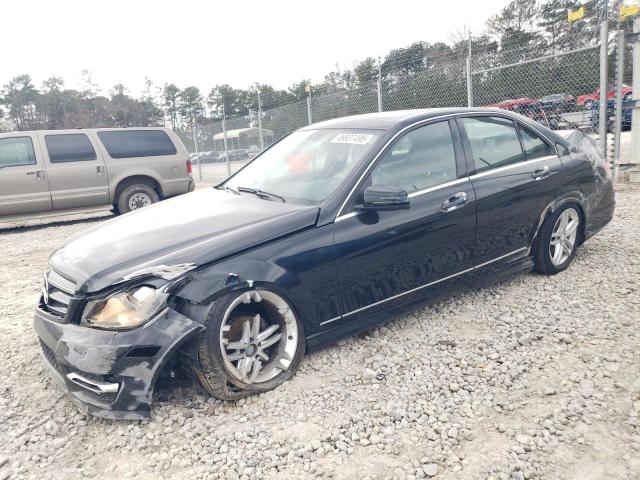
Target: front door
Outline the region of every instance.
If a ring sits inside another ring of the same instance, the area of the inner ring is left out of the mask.
[[[0,138],[0,217],[4,216],[48,211],[52,209],[52,204],[47,175],[41,155],[37,154],[38,148],[37,140],[32,134],[17,134]]]
[[[499,116],[474,116],[458,120],[466,147],[471,179],[477,197],[477,230],[476,257],[477,267],[496,268],[502,258],[506,261],[528,255],[530,246],[544,210],[557,196],[562,184],[562,165],[552,146],[530,127]]]
[[[107,171],[103,159],[87,134],[83,133],[61,134],[48,133],[40,135],[42,146],[45,153],[53,206],[55,210],[108,204],[110,202]]]
[[[404,188],[409,194],[411,207],[407,210],[359,212],[352,207],[337,217],[335,225],[335,241],[342,318],[334,319],[331,326],[351,321],[419,295],[433,294],[455,282],[465,282],[466,276],[472,269],[475,237],[475,198],[473,189],[466,175],[456,124],[448,120],[416,127],[388,147],[358,187],[353,204],[361,203],[363,191],[368,185],[385,185]]]

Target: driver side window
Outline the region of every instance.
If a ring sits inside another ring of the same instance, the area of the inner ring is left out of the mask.
[[[372,172],[370,179],[372,185],[382,185],[400,187],[410,193],[422,190],[455,180],[457,176],[454,144],[448,121],[443,121],[420,127],[406,134],[397,140],[385,154]]]

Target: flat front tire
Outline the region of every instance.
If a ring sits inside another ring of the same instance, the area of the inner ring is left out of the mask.
[[[256,393],[268,391],[280,385],[294,375],[304,356],[305,342],[303,327],[291,306],[284,298],[270,290],[257,289],[227,295],[217,300],[211,308],[206,321],[206,329],[199,337],[195,350],[190,358],[190,370],[203,388],[214,397],[224,400],[234,400]]]
[[[582,230],[582,218],[576,205],[570,204],[561,207],[546,218],[540,229],[536,243],[534,257],[536,271],[548,275],[554,275],[566,269],[574,258],[576,250],[579,244]]]

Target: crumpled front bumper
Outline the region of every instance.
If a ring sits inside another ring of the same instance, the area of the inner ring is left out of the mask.
[[[149,417],[154,385],[162,368],[173,353],[186,341],[205,327],[170,308],[166,308],[141,327],[127,331],[113,331],[99,330],[68,323],[60,323],[59,319],[36,307],[34,327],[40,340],[43,362],[53,377],[67,389],[72,399],[82,411],[101,417],[113,419],[141,419]]]

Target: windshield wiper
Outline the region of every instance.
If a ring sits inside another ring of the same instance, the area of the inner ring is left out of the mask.
[[[283,202],[286,202],[285,198],[279,195],[267,192],[262,190],[246,187],[238,186],[237,190],[241,192],[253,193],[254,194],[261,198],[272,200],[277,199]]]
[[[232,188],[228,186],[224,185],[223,186],[217,187],[215,188],[221,188],[226,191],[228,191],[233,193],[236,195],[240,195],[240,193],[239,191]]]

